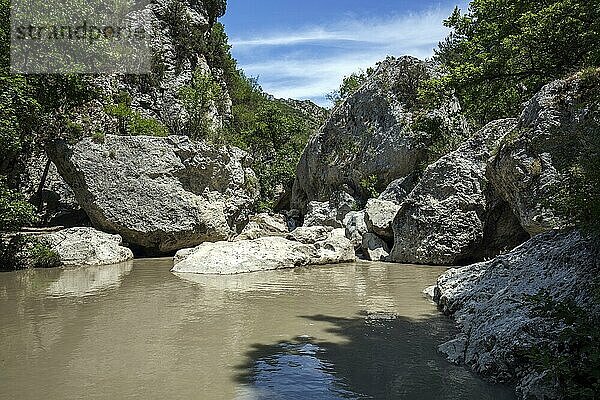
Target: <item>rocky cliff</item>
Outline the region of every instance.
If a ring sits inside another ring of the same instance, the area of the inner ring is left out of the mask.
[[[333,110],[331,115],[319,132],[311,138],[305,149],[298,166],[292,194],[291,206],[306,214],[310,201],[324,202],[349,196],[363,206],[374,190],[382,191],[392,181],[411,174],[419,169],[428,156],[428,148],[435,138],[430,122],[436,126],[436,130],[464,137],[468,130],[460,112],[460,107],[454,98],[444,99],[440,107],[423,114],[417,103],[417,90],[419,82],[435,73],[431,65],[411,57],[394,58],[390,57],[380,63],[361,88]]]

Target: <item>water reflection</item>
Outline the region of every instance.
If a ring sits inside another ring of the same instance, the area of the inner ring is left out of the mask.
[[[81,297],[90,296],[102,291],[118,287],[121,283],[124,277],[132,271],[133,267],[133,261],[126,262],[112,265],[94,266],[88,266],[71,269],[62,270],[57,280],[51,284],[46,293],[51,296],[62,297],[68,296]]]
[[[212,400],[313,398],[320,399],[389,397],[410,399],[413,393],[431,391],[443,399],[452,399],[441,388],[442,384],[468,398],[489,398],[489,387],[462,369],[449,365],[437,355],[436,346],[453,327],[421,294],[422,288],[432,284],[445,269],[384,264],[355,264],[286,270],[235,276],[176,276],[171,273],[172,259],[137,260],[132,264],[99,268],[39,270],[0,274],[0,391],[2,399],[28,400],[33,399],[208,399]],[[471,388],[469,392],[461,391],[461,386]]]
[[[368,398],[352,391],[347,383],[337,377],[335,371],[335,366],[323,358],[324,350],[318,346],[309,342],[301,343],[281,343],[275,346],[273,354],[267,354],[257,359],[252,369],[252,385],[246,385],[240,389],[236,399],[241,400],[282,399],[280,398],[301,400],[306,398],[325,400],[356,399]]]
[[[238,379],[246,388],[239,397],[243,399],[261,400],[274,399],[400,399],[423,400],[437,399],[448,400],[476,399],[481,400],[507,400],[516,398],[508,387],[491,386],[476,378],[464,368],[448,364],[437,352],[431,341],[443,341],[452,330],[443,316],[437,316],[418,321],[402,317],[365,314],[353,318],[342,318],[322,315],[306,316],[306,320],[332,323],[331,332],[346,338],[345,342],[331,342],[308,338],[298,338],[293,342],[282,342],[271,345],[255,345],[253,350],[248,353],[247,363],[240,365]]]

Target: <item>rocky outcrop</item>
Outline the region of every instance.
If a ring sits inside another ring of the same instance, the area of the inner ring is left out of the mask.
[[[573,300],[580,306],[592,312],[600,312],[593,298],[593,278],[600,272],[600,245],[577,231],[558,232],[552,231],[535,237],[509,253],[498,257],[493,260],[449,271],[439,278],[435,292],[435,300],[446,314],[453,315],[460,327],[461,335],[440,348],[454,362],[464,363],[492,381],[506,382],[516,380],[520,391],[524,398],[534,397],[546,390],[543,374],[536,371],[521,355],[528,350],[540,344],[548,348],[554,348],[560,341],[561,330],[566,328],[532,311],[536,303],[529,297],[544,292],[555,301]]]
[[[305,216],[303,226],[329,226],[335,228],[339,228],[344,226],[343,222],[347,214],[352,211],[356,204],[355,200],[351,196],[344,192],[335,192],[330,198],[330,200],[322,202],[314,201],[310,202],[307,207]]]
[[[234,147],[219,147],[200,142],[195,142],[184,136],[171,136],[166,138],[146,137],[127,137],[108,135],[102,144],[86,139],[73,145],[63,141],[53,143],[48,149],[51,158],[95,226],[105,231],[120,234],[128,243],[152,252],[167,253],[209,241],[226,240],[248,222],[248,214],[257,196],[256,179],[250,167],[246,153]]]
[[[568,79],[555,81],[546,86],[526,104],[515,129],[506,137],[489,169],[489,177],[495,188],[510,205],[526,231],[532,236],[566,224],[551,205],[565,186],[570,186],[564,179],[577,158],[582,156],[591,137],[596,134],[599,124],[597,110],[599,79],[588,72],[591,78],[582,73]]]
[[[295,241],[306,244],[313,244],[317,242],[326,240],[331,234],[334,229],[332,227],[324,226],[316,226],[304,227],[305,226],[297,228],[287,235],[287,239]]]
[[[235,237],[234,241],[259,239],[260,237],[279,236],[284,236],[288,234],[288,225],[285,217],[279,214],[273,215],[263,213],[250,217],[250,221],[239,235]]]
[[[104,233],[88,227],[80,227],[78,228],[72,228],[45,235],[39,236],[39,240],[47,245],[58,254],[62,263],[68,266],[93,266],[117,264],[133,259],[133,254],[131,250],[122,246],[123,242],[121,236]]]
[[[412,57],[389,58],[380,63],[362,87],[334,109],[331,115],[320,131],[309,140],[297,168],[297,176],[293,188],[291,206],[305,212],[310,201],[326,202],[337,192],[342,191],[350,195],[360,204],[364,205],[374,190],[382,190],[395,180],[412,174],[426,160],[429,146],[433,140],[434,132],[428,132],[426,126],[433,125],[439,126],[439,130],[457,136],[466,136],[467,129],[457,101],[453,98],[447,99],[440,108],[426,113],[419,109],[416,100],[418,83],[434,74],[431,66]],[[417,120],[435,120],[436,124],[420,124]]]
[[[486,256],[492,256],[507,248],[511,249],[528,238],[521,228],[518,221],[509,210],[494,206],[493,193],[488,192],[488,182],[486,178],[487,161],[493,149],[497,147],[500,141],[514,129],[515,120],[508,119],[492,122],[453,152],[444,156],[427,168],[418,184],[401,206],[393,222],[394,244],[390,258],[397,262],[446,265],[455,265],[464,261],[481,259]],[[506,240],[495,240],[499,236]],[[386,233],[374,231],[380,235]]]
[[[355,261],[354,247],[340,232],[334,232],[324,240],[309,244],[278,237],[270,237],[234,242],[204,243],[193,249],[186,249],[177,253],[172,271],[178,273],[213,274],[220,274],[227,275],[252,272],[290,268],[311,265],[320,265]]]
[[[365,211],[352,211],[346,215],[344,220],[345,232],[346,237],[352,242],[357,250],[362,244],[362,237],[368,230],[365,220]]]
[[[207,53],[210,32],[217,18],[225,14],[226,4],[225,0],[159,0],[149,2],[127,14],[126,20],[131,23],[131,28],[139,30],[148,39],[148,45],[152,60],[151,73],[144,78],[127,76],[101,77],[97,84],[110,96],[116,96],[120,93],[126,92],[131,99],[131,107],[145,116],[162,122],[172,132],[178,134],[186,134],[191,116],[181,100],[181,89],[192,84],[196,71],[221,88],[220,94],[208,103],[204,118],[214,130],[220,128],[231,116],[231,100],[220,66],[213,61],[218,59],[219,55]]]
[[[365,233],[362,237],[362,241],[361,245],[362,253],[367,260],[376,261],[385,261],[388,259],[390,251],[389,247],[385,241],[375,234],[371,233]]]
[[[368,231],[377,235],[382,238],[390,240],[394,238],[393,223],[394,219],[401,206],[391,201],[376,199],[370,199],[367,203],[365,210],[365,221]]]
[[[399,178],[391,182],[383,192],[379,195],[378,199],[384,201],[388,201],[400,206],[412,191],[418,182],[419,174],[415,173],[410,175],[405,177]]]

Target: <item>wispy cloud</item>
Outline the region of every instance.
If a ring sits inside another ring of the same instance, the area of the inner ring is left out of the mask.
[[[327,26],[309,26],[289,32],[273,32],[254,37],[240,37],[232,39],[233,51],[241,61],[241,65],[249,76],[258,76],[264,89],[277,97],[307,98],[326,105],[325,95],[337,88],[342,78],[359,69],[364,69],[389,55],[399,56],[406,54],[422,58],[430,57],[437,45],[448,33],[442,22],[451,12],[453,8],[436,8],[421,13],[360,20],[350,19],[334,22]]]

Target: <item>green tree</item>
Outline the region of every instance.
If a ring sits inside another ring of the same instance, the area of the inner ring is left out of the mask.
[[[444,24],[454,30],[439,46],[435,57],[447,71],[447,75],[433,80],[425,87],[424,93],[433,99],[441,92],[451,90],[455,91],[467,113],[478,126],[492,120],[516,115],[522,102],[528,99],[546,83],[587,67],[600,65],[600,2],[587,0],[548,0],[542,1],[520,0],[473,0],[464,14],[457,8]]]
[[[367,71],[362,71],[355,72],[343,78],[342,82],[339,88],[331,93],[327,94],[326,98],[335,106],[339,105],[341,103],[357,91],[366,81],[368,77],[372,74],[374,70],[372,68],[368,68]]]

